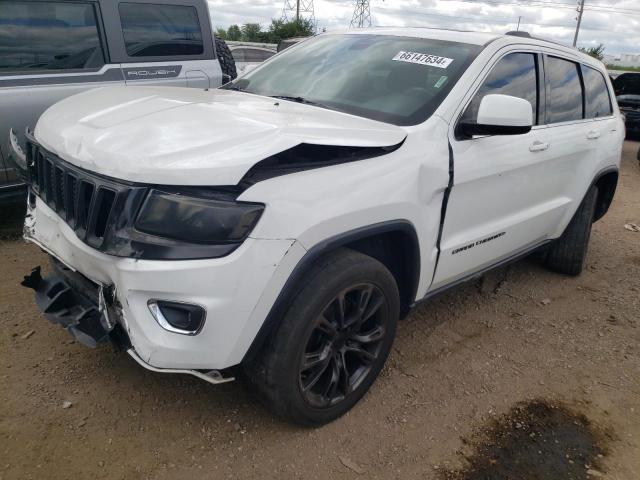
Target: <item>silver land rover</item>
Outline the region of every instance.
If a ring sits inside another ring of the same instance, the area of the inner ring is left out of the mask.
[[[116,85],[150,85],[157,84],[201,88],[217,87],[236,77],[235,63],[224,41],[213,36],[206,0],[75,0],[53,1],[31,0],[0,0],[0,140],[0,203],[24,194],[24,185],[13,163],[20,165],[20,151],[26,129],[35,127],[38,118],[49,106],[71,95],[93,88]]]

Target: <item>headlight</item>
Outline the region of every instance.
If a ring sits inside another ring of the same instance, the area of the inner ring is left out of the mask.
[[[169,193],[154,189],[150,191],[141,208],[135,223],[136,230],[148,234],[170,239],[199,244],[217,244],[238,243],[244,241],[259,219],[264,209],[264,205],[258,204],[216,199],[195,197],[173,193]]]

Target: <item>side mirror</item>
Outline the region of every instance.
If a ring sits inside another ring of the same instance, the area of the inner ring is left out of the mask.
[[[459,131],[465,136],[471,137],[475,135],[513,135],[526,134],[531,130],[533,123],[533,110],[530,102],[521,98],[499,94],[488,94],[481,100],[476,123],[459,123]]]

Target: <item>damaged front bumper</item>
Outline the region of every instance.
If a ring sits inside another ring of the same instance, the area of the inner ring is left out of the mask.
[[[137,354],[121,324],[122,310],[116,299],[114,287],[105,287],[95,284],[80,274],[71,270],[52,258],[51,263],[53,274],[43,279],[40,267],[34,268],[30,274],[23,279],[22,285],[35,291],[36,304],[50,322],[62,326],[79,342],[91,348],[110,341],[119,350],[125,350],[138,364],[151,371],[159,373],[171,373],[190,374],[213,384],[218,384],[233,381],[235,377],[225,377],[217,370],[197,370],[156,368],[146,362]]]
[[[117,320],[121,315],[121,307],[117,304],[113,288],[105,288],[94,283],[77,273],[71,270],[52,258],[51,265],[54,273],[46,278],[42,278],[40,266],[34,268],[30,274],[24,278],[21,284],[35,291],[35,300],[38,307],[50,322],[61,326],[67,330],[77,341],[91,348],[95,348],[100,344],[110,341],[119,349],[128,350],[131,346],[127,336]]]
[[[61,325],[83,343],[93,346],[109,340],[128,352],[149,370],[188,373],[219,384],[216,372],[240,364],[290,273],[306,251],[297,241],[284,239],[268,240],[248,238],[234,253],[222,258],[172,261],[113,257],[94,249],[80,240],[72,229],[39,197],[31,197],[25,222],[24,237],[47,252],[59,265],[54,271],[55,280],[32,273],[26,283],[36,290],[37,302],[49,320]],[[206,313],[206,320],[200,330],[189,335],[168,330],[154,315],[151,308],[154,302],[167,302],[173,305],[185,304],[201,306]],[[84,293],[75,280],[79,276],[90,284],[91,294]]]

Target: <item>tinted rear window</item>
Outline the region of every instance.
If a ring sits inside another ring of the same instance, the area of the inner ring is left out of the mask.
[[[547,57],[545,64],[545,73],[547,81],[547,123],[556,123],[583,119],[583,95],[582,86],[579,73],[579,65],[573,62],[555,57]]]
[[[76,3],[0,1],[0,73],[11,71],[25,71],[30,72],[54,70],[98,69],[104,65],[104,55],[101,47],[94,8],[91,4]]]
[[[596,118],[612,115],[612,107],[608,90],[605,80],[602,74],[593,68],[583,66],[582,72],[585,88],[586,110],[586,118]]]
[[[119,9],[126,50],[129,56],[134,57],[166,56],[170,57],[181,56],[200,55],[204,52],[202,35],[197,11],[194,7],[186,6],[121,3]]]

